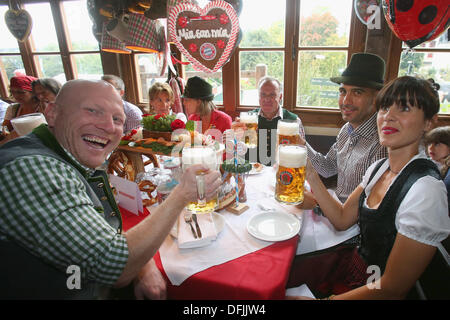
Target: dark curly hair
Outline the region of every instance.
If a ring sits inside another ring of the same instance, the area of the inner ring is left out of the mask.
[[[403,76],[390,81],[379,92],[376,97],[375,104],[377,111],[381,108],[392,106],[394,104],[405,106],[409,104],[423,110],[426,119],[430,120],[433,116],[439,112],[440,107],[439,96],[437,91],[439,87],[432,79],[424,80],[426,79],[410,76]]]

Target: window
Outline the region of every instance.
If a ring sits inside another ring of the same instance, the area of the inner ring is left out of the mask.
[[[51,77],[63,83],[70,79],[80,78],[99,79],[103,73],[98,41],[94,36],[92,30],[92,22],[89,17],[86,0],[76,1],[22,1],[22,7],[31,15],[33,23],[31,34],[24,42],[20,43],[12,36],[6,27],[4,19],[0,19],[0,33],[2,40],[2,46],[0,50],[0,56],[2,96],[6,96],[9,79],[17,73],[23,73],[39,77]],[[2,18],[9,7],[2,2],[0,6],[0,14]]]
[[[450,43],[448,37],[448,32],[444,32],[441,36],[434,40],[422,44],[413,48],[413,51],[407,50],[405,43],[403,46],[403,51],[401,55],[398,74],[399,76],[408,75],[413,75],[420,76],[426,79],[431,78],[440,85],[439,95],[441,104],[440,114],[450,114]]]
[[[285,1],[275,4],[269,0],[246,0],[240,16],[240,26],[243,31],[243,36],[239,47],[236,51],[238,55],[238,62],[235,67],[239,71],[238,105],[244,107],[258,105],[257,83],[262,76],[269,75],[275,77],[284,84],[284,106],[291,110],[297,107],[336,107],[337,86],[329,81],[330,77],[336,75],[345,68],[348,56],[351,49],[349,40],[352,15],[352,0]]]

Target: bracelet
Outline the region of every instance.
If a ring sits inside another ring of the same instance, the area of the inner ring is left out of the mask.
[[[333,300],[333,297],[336,295],[333,294],[325,298],[321,299],[322,300]]]

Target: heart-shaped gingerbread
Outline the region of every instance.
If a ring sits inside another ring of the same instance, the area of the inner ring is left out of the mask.
[[[236,12],[230,4],[221,0],[209,2],[204,8],[198,6],[190,3],[182,3],[170,8],[168,20],[168,28],[171,39],[196,70],[207,72],[215,72],[225,64],[229,59],[233,51],[239,31],[239,21]]]
[[[31,32],[32,24],[32,18],[26,10],[21,9],[19,10],[7,10],[5,13],[5,22],[9,30],[13,35],[16,39],[22,42],[28,37]]]

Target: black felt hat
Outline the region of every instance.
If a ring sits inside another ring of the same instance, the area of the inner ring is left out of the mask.
[[[197,76],[195,76],[188,79],[183,96],[183,97],[210,101],[214,99],[214,95],[212,92],[212,87],[208,82],[201,78]]]
[[[384,60],[375,54],[365,53],[356,53],[352,55],[349,65],[343,72],[341,76],[329,78],[331,81],[339,84],[343,83],[345,84],[377,89],[378,90],[382,88],[384,83],[385,65]]]

